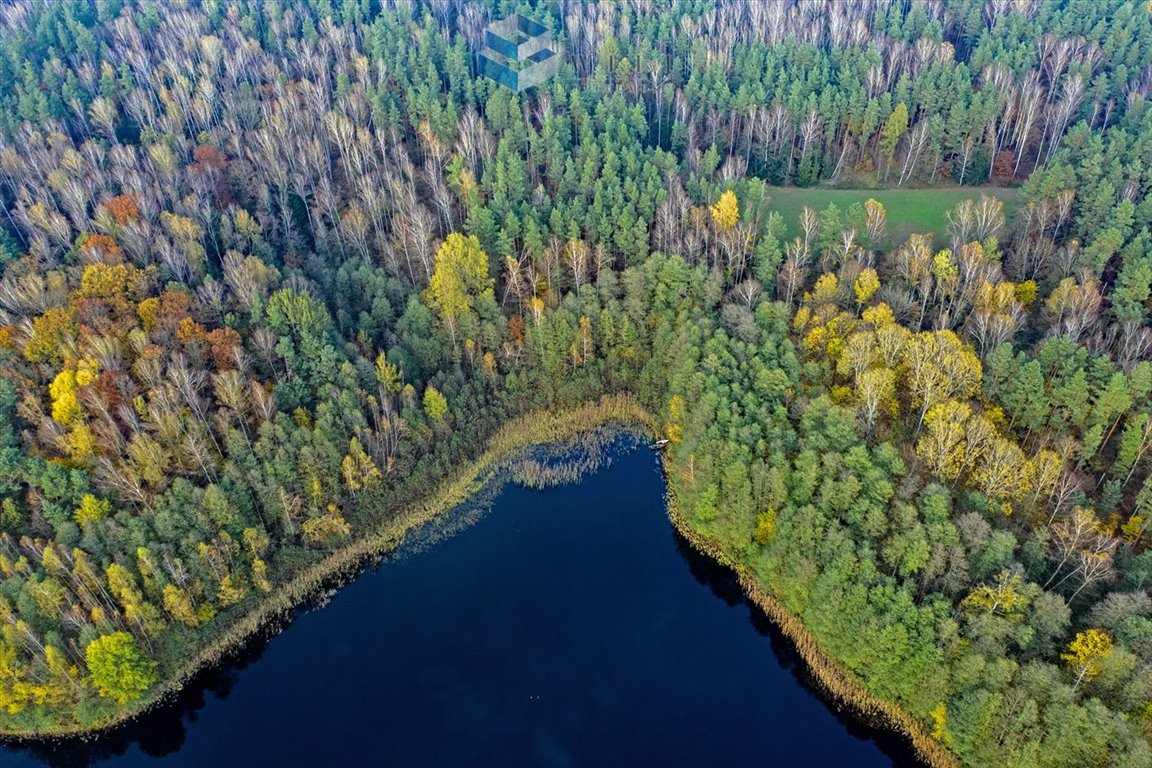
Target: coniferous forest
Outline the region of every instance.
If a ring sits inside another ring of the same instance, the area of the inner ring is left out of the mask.
[[[871,697],[897,705],[962,766],[1149,766],[1152,761],[1152,13],[1146,3],[1092,0],[886,0],[755,2],[740,0],[436,0],[16,0],[0,7],[0,734],[53,733],[106,724],[142,705],[194,655],[302,571],[374,531],[478,457],[499,428],[526,414],[567,411],[609,395],[633,398],[667,441],[666,479],[680,518],[776,598]],[[517,11],[547,26],[564,48],[558,76],[520,95],[476,75],[484,26]],[[967,190],[928,232],[873,198],[781,216],[774,201],[796,188]]]

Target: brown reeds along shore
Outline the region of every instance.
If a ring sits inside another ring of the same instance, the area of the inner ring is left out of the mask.
[[[81,725],[65,725],[43,731],[0,732],[5,739],[36,740],[88,737],[133,720],[172,697],[203,670],[224,661],[233,652],[261,632],[276,632],[292,611],[335,583],[352,577],[370,560],[395,549],[411,531],[464,503],[487,486],[503,468],[511,468],[511,479],[527,487],[542,488],[576,481],[599,465],[609,435],[597,430],[613,424],[651,434],[653,419],[634,397],[626,395],[612,395],[567,411],[532,413],[509,422],[491,438],[484,453],[442,484],[440,490],[414,503],[383,526],[304,569],[223,630],[211,642],[131,708],[99,721]],[[671,492],[666,502],[669,520],[690,545],[702,554],[735,571],[744,592],[792,642],[814,678],[831,699],[846,706],[869,725],[890,730],[907,739],[916,754],[932,768],[952,768],[958,765],[956,758],[932,736],[925,725],[893,703],[875,697],[833,658],[826,654],[804,624],[758,584],[754,577],[716,544],[695,531],[681,516]],[[580,456],[550,464],[533,457],[516,458],[534,446],[563,444],[579,440]]]
[[[700,553],[734,571],[745,594],[780,630],[791,642],[809,670],[813,678],[831,699],[847,707],[864,722],[873,727],[890,730],[906,739],[919,759],[933,768],[958,768],[959,762],[950,751],[932,736],[926,725],[895,704],[881,699],[865,689],[855,676],[821,648],[817,640],[799,618],[793,614],[777,599],[763,589],[751,573],[727,554],[719,545],[703,536],[689,525],[680,514],[675,498],[670,491],[667,501],[668,518],[689,544]]]
[[[603,426],[615,424],[645,430],[652,420],[634,396],[606,395],[599,400],[566,411],[532,413],[508,422],[490,439],[484,453],[444,482],[438,491],[414,503],[378,529],[347,544],[315,564],[306,567],[259,602],[249,612],[221,630],[210,642],[135,704],[102,719],[82,724],[60,724],[49,729],[0,731],[0,737],[13,740],[52,740],[62,738],[88,737],[133,720],[177,693],[201,671],[219,663],[260,632],[275,632],[292,610],[339,580],[351,577],[369,560],[393,550],[413,530],[465,502],[493,479],[501,468],[533,445],[560,443],[585,435]]]

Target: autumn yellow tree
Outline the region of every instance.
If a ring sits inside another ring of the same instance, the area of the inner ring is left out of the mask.
[[[433,385],[429,384],[425,391],[423,398],[423,407],[425,412],[433,422],[438,423],[444,419],[448,411],[448,405],[445,396]]]
[[[1108,633],[1094,628],[1090,628],[1082,632],[1078,632],[1068,647],[1068,651],[1061,656],[1076,677],[1073,689],[1074,691],[1084,679],[1092,680],[1103,671],[1102,663],[1113,653],[1113,639]]]
[[[879,355],[876,345],[876,334],[871,331],[857,331],[847,337],[836,363],[836,370],[839,375],[852,379],[858,379],[863,372],[879,362]]]
[[[876,334],[877,350],[884,365],[891,368],[897,367],[912,336],[910,330],[890,319],[891,311],[887,322],[877,327]],[[871,308],[864,313],[866,319],[875,307]]]
[[[447,238],[435,256],[434,270],[424,295],[427,302],[437,312],[448,331],[455,347],[460,322],[473,311],[477,299],[485,293],[492,291],[493,280],[489,275],[488,258],[476,237],[452,233]]]
[[[987,496],[1002,500],[1004,514],[1012,514],[1011,501],[1019,499],[1026,495],[1032,486],[1032,469],[1030,461],[1021,449],[1013,440],[998,435],[990,443],[983,457],[974,470],[973,477],[978,488]]]
[[[674,445],[678,444],[682,441],[683,435],[683,420],[685,416],[685,402],[682,396],[678,395],[673,395],[670,399],[668,405],[668,417],[665,429],[666,438]]]
[[[378,384],[385,393],[392,395],[399,393],[403,386],[403,379],[399,368],[388,360],[385,352],[380,352],[376,359],[375,366],[375,373]]]
[[[82,466],[88,464],[93,458],[96,448],[95,438],[86,421],[78,398],[79,389],[94,382],[97,376],[97,363],[84,357],[76,365],[70,364],[57,374],[49,386],[49,394],[52,406],[51,411],[52,419],[67,431],[58,442],[59,446],[75,464]]]
[[[756,527],[753,537],[754,541],[763,546],[769,544],[775,537],[777,522],[777,512],[771,508],[758,514]]]
[[[948,719],[948,711],[946,703],[942,702],[929,713],[933,723],[933,729],[932,734],[935,739],[946,745],[951,745],[953,742],[953,737],[947,727]]]
[[[133,298],[141,278],[141,272],[134,267],[125,263],[113,264],[95,263],[85,267],[82,274],[81,283],[77,296],[84,298],[94,298],[116,303]]]
[[[138,699],[157,679],[156,670],[157,664],[143,655],[134,638],[126,632],[117,632],[96,638],[85,648],[85,660],[91,675],[92,685],[101,696],[111,698],[122,704]]]
[[[969,398],[978,391],[982,378],[982,365],[977,355],[950,330],[914,334],[903,347],[901,368],[915,407],[919,409],[917,432],[931,406],[950,398],[961,400]]]
[[[720,197],[716,203],[708,207],[714,222],[721,231],[726,232],[733,230],[738,222],[740,217],[738,200],[733,190],[727,190]]]
[[[854,292],[857,305],[863,307],[872,297],[880,287],[880,283],[876,270],[867,268],[861,271],[854,284]]]
[[[272,591],[272,585],[268,577],[268,571],[266,563],[263,559],[258,558],[253,560],[252,565],[252,579],[253,583],[261,592],[268,593]]]
[[[1010,282],[1001,282],[993,285],[985,280],[977,290],[972,310],[967,319],[966,328],[978,346],[982,354],[986,354],[999,345],[1011,339],[1024,319],[1024,304],[1017,298],[1017,286]]]
[[[72,310],[68,308],[53,307],[33,319],[31,325],[31,333],[24,345],[23,352],[25,358],[31,362],[47,362],[58,366],[63,360],[63,350],[67,340],[74,339],[79,330]]]
[[[162,597],[165,610],[174,620],[190,627],[196,627],[200,622],[194,604],[187,591],[173,584],[168,584],[163,589]]]
[[[309,518],[302,526],[305,540],[310,544],[319,546],[330,542],[348,537],[351,533],[351,529],[343,516],[334,504],[329,504],[325,513]]]
[[[125,619],[150,637],[158,634],[165,627],[165,622],[158,609],[145,599],[134,577],[129,569],[119,564],[113,563],[106,570],[108,591],[115,595],[122,606]]]
[[[965,462],[965,431],[964,427],[970,416],[971,410],[968,404],[954,400],[947,400],[930,407],[924,419],[924,429],[916,445],[917,456],[939,477],[946,480],[955,480]]]
[[[344,457],[341,467],[343,476],[349,491],[353,496],[359,491],[380,479],[381,473],[373,460],[364,450],[358,438],[352,437],[350,441],[348,454]]]
[[[77,523],[82,524],[96,523],[107,517],[111,511],[111,503],[105,499],[101,499],[91,494],[84,494],[78,507],[74,513],[74,518]]]
[[[871,256],[870,252],[878,248],[884,236],[886,228],[886,211],[883,204],[870,197],[864,204],[865,224],[865,230],[869,252],[869,259]]]
[[[28,689],[27,672],[26,667],[21,661],[16,648],[0,637],[0,711],[12,715],[17,714],[25,709],[31,701]]]
[[[994,614],[1015,621],[1021,620],[1031,601],[1023,591],[1024,581],[1020,574],[1009,570],[1002,570],[993,582],[982,584],[974,588],[961,602],[961,609],[971,613],[985,613]]]

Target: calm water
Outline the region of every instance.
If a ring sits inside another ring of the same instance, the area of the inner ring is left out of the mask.
[[[682,766],[757,764],[771,766],[884,766],[913,764],[890,739],[844,721],[804,685],[791,650],[743,600],[727,575],[687,549],[665,519],[662,481],[654,455],[641,450],[619,453],[612,464],[575,485],[540,492],[508,487],[481,521],[444,541],[364,573],[322,608],[299,616],[284,633],[247,651],[229,667],[206,674],[174,704],[97,742],[37,750],[0,747],[2,768],[46,765],[183,766]]]

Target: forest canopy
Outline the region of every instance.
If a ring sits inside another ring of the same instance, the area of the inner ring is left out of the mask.
[[[478,454],[502,423],[540,409],[562,411],[608,394],[631,393],[655,416],[667,447],[667,481],[682,518],[780,601],[871,695],[898,705],[964,766],[1146,766],[1152,763],[1152,301],[1152,16],[1145,4],[1082,0],[873,2],[579,1],[258,0],[18,0],[0,7],[0,734],[102,724],[142,704],[191,657],[308,566],[382,526]],[[521,95],[475,75],[484,25],[517,11],[547,26],[565,51],[558,76]],[[806,206],[786,220],[773,205],[773,187],[958,189],[966,191],[934,232],[897,229],[882,202]],[[986,185],[1020,187],[1013,216]]]

